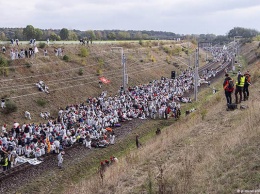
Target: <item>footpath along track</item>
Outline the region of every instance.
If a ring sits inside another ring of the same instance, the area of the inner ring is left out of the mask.
[[[56,155],[52,154],[51,155],[43,157],[43,161],[40,165],[33,166],[27,163],[18,166],[13,168],[5,173],[1,172],[0,175],[0,193],[15,193],[15,189],[30,183],[33,180],[40,176],[47,171],[51,171],[57,169],[57,160]],[[107,148],[103,149],[96,148],[88,150],[83,146],[78,144],[65,150],[66,153],[65,158],[65,167],[70,165],[70,162],[74,164],[82,160],[86,161],[86,157],[90,156],[98,159],[102,158],[102,154],[103,155],[110,150],[107,149],[114,149],[115,153],[119,151],[125,147],[119,142],[124,142],[124,144],[129,144],[134,141],[134,137],[133,133],[135,133],[134,129],[143,124],[150,121],[149,119],[145,120],[137,119],[136,120],[123,123],[120,128],[115,128],[116,138],[116,144]],[[215,81],[223,70],[230,64],[228,63],[221,65],[215,63],[211,63],[199,68],[199,72],[200,74],[207,68],[211,69],[215,68],[219,68],[215,78],[213,78]],[[141,136],[149,132],[150,128],[146,128],[146,129],[138,133],[141,135]],[[91,162],[92,160],[88,161]]]

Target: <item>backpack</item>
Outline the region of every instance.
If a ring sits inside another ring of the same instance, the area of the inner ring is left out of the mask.
[[[234,89],[234,83],[232,79],[231,79],[229,80],[228,81],[228,86],[227,87],[229,91],[233,91]]]

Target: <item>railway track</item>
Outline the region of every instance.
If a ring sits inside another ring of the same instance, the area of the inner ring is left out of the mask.
[[[3,179],[5,179],[15,174],[15,173],[19,173],[28,168],[32,166],[28,163],[24,163],[22,164],[12,168],[9,170],[5,172],[1,172],[0,175],[0,182]],[[204,66],[199,68],[199,73],[201,74],[204,70],[209,69],[213,69],[213,68],[217,71],[217,75],[218,74],[224,71],[224,69],[231,63],[227,62],[219,66],[219,63],[209,63]],[[52,157],[54,156],[50,155],[43,158],[45,161],[48,157]],[[73,149],[73,147],[69,148],[72,149]],[[154,67],[155,65],[151,66]],[[143,66],[142,70],[144,68]],[[144,131],[147,132],[147,131],[148,130]],[[121,138],[123,138],[122,136]],[[76,146],[78,146],[77,144]]]

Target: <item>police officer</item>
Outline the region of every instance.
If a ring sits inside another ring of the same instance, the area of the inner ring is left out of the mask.
[[[242,95],[244,87],[245,81],[245,76],[241,74],[241,72],[239,71],[236,84],[235,94],[236,104],[237,104],[241,103],[242,99]],[[239,94],[239,101],[238,98],[238,92]]]

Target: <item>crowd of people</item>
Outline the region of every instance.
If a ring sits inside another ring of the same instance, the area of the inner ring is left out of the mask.
[[[70,105],[65,108],[58,111],[58,119],[50,119],[44,124],[25,123],[21,125],[15,121],[9,128],[6,124],[2,128],[2,133],[0,139],[0,145],[4,159],[6,153],[11,167],[16,164],[15,157],[23,155],[30,158],[38,158],[48,153],[54,153],[59,154],[60,151],[71,146],[77,142],[83,144],[88,148],[97,147],[103,148],[115,143],[115,133],[111,128],[118,126],[122,122],[134,119],[159,118],[163,118],[167,119],[171,112],[171,116],[175,117],[179,111],[181,102],[186,102],[187,97],[184,97],[184,92],[190,89],[192,84],[191,77],[192,75],[191,70],[186,70],[176,80],[164,78],[160,80],[155,80],[147,84],[131,87],[125,92],[122,91],[114,97],[108,96],[106,92],[102,92],[100,96],[87,99],[87,102],[74,105]],[[27,111],[25,114],[28,119],[32,118]]]
[[[37,46],[36,41],[35,39],[30,39],[29,44],[30,45],[29,48],[21,48],[18,39],[14,40],[12,39],[10,42],[11,47],[9,48],[4,45],[2,45],[1,49],[3,54],[5,54],[7,51],[7,47],[9,52],[10,50],[10,58],[11,60],[27,58],[32,58],[36,57],[36,54],[39,53],[39,50]],[[60,47],[54,49],[54,55],[57,56],[63,56],[64,50],[64,49]],[[43,52],[43,56],[48,56],[48,53],[47,49],[44,49]],[[49,45],[49,39],[47,39],[47,45]]]
[[[120,123],[136,119],[158,119],[178,118],[181,113],[181,103],[191,103],[191,99],[184,94],[194,88],[193,82],[194,72],[191,68],[185,70],[175,79],[170,79],[163,77],[159,80],[154,80],[147,84],[143,84],[129,88],[125,91],[120,89],[117,95],[108,97],[107,92],[103,91],[98,97],[90,97],[85,102],[77,104],[69,105],[64,109],[61,108],[58,112],[57,119],[47,119],[47,122],[38,124],[31,123],[19,125],[18,121],[9,126],[5,124],[2,128],[2,132],[0,138],[0,146],[3,170],[6,170],[15,165],[18,156],[24,156],[30,158],[38,158],[51,153],[58,154],[65,149],[73,145],[77,142],[89,149],[93,147],[98,148],[103,148],[114,144],[116,135],[113,128],[120,125]]]

